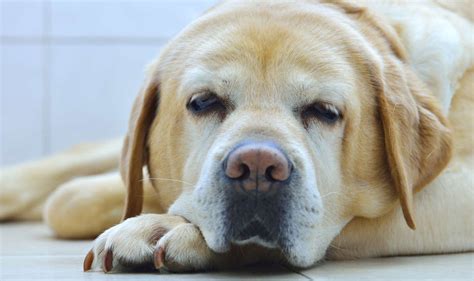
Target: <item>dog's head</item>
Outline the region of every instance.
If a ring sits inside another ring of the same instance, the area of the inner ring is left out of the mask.
[[[296,5],[250,1],[224,4],[210,11],[185,30],[163,51],[161,56],[150,68],[146,82],[135,104],[123,153],[122,174],[128,188],[128,193],[125,217],[135,216],[142,211],[142,169],[145,164],[162,203],[173,214],[184,216],[200,228],[210,248],[217,252],[226,251],[230,246],[253,243],[265,247],[279,249],[292,265],[309,266],[322,257],[331,241],[353,217],[378,217],[393,209],[399,200],[408,225],[414,229],[412,196],[445,168],[450,156],[450,137],[445,120],[436,103],[404,62],[404,51],[391,30],[363,9],[345,4],[300,3]]]

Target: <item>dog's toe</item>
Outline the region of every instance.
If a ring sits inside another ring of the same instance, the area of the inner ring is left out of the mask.
[[[102,264],[102,268],[104,272],[108,272],[112,270],[113,268],[113,254],[112,250],[108,249],[110,250],[106,250],[106,252],[103,258]]]
[[[154,252],[154,265],[156,269],[160,270],[160,269],[164,268],[164,264],[165,254],[164,250],[162,247],[158,247]]]
[[[157,269],[175,272],[184,272],[201,270],[210,268],[215,262],[215,255],[208,247],[200,231],[195,225],[188,223],[178,226],[170,231],[157,242],[154,255],[154,264]]]

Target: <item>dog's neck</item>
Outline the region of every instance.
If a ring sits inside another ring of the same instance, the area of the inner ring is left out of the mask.
[[[391,1],[368,1],[368,6],[388,22],[395,29],[406,49],[409,62],[415,71],[439,100],[445,115],[449,112],[451,101],[457,89],[459,82],[466,70],[474,65],[474,37],[470,35],[474,29],[471,22],[433,3],[425,2],[408,2],[402,4]]]

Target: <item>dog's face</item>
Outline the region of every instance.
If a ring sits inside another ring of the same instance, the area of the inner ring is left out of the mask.
[[[430,99],[412,85],[403,67],[395,63],[395,55],[389,59],[391,42],[382,42],[373,30],[365,35],[377,42],[368,42],[347,15],[331,6],[307,4],[297,5],[248,3],[244,4],[225,4],[211,11],[178,36],[163,53],[158,62],[152,65],[147,83],[137,102],[124,154],[124,177],[132,193],[141,170],[141,163],[146,161],[152,181],[158,190],[160,201],[172,214],[181,215],[199,227],[210,248],[217,252],[227,251],[231,245],[255,244],[268,248],[278,248],[292,265],[308,266],[321,258],[332,240],[354,216],[377,217],[391,210],[400,197],[408,223],[413,226],[411,215],[411,194],[432,179],[444,166],[449,156],[449,139],[443,118]],[[129,194],[128,216],[137,214],[137,194]],[[416,171],[429,166],[432,170],[426,174],[410,171],[416,164]],[[434,147],[438,150],[427,157],[422,154]],[[399,151],[402,139],[407,153]],[[420,112],[420,102],[429,109]],[[395,90],[396,101],[390,98]]]

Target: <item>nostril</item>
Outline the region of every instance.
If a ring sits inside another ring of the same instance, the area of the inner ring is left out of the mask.
[[[244,180],[248,178],[249,178],[250,174],[250,169],[247,165],[242,163],[239,167],[241,174],[239,177],[235,178],[237,180]]]
[[[287,180],[290,176],[292,172],[292,165],[288,163],[288,165],[284,165],[282,162],[282,164],[276,165],[272,165],[267,168],[265,172],[265,177],[268,181],[272,181],[274,182],[279,181],[283,181]]]
[[[266,180],[271,181],[277,181],[273,176],[272,174],[275,168],[275,166],[271,166],[267,168],[265,172],[265,176]]]
[[[239,163],[232,160],[229,164],[228,162],[230,161],[226,161],[224,166],[224,170],[227,177],[234,180],[244,180],[248,178],[249,178],[250,174],[251,173],[250,168],[247,164],[243,163]]]

